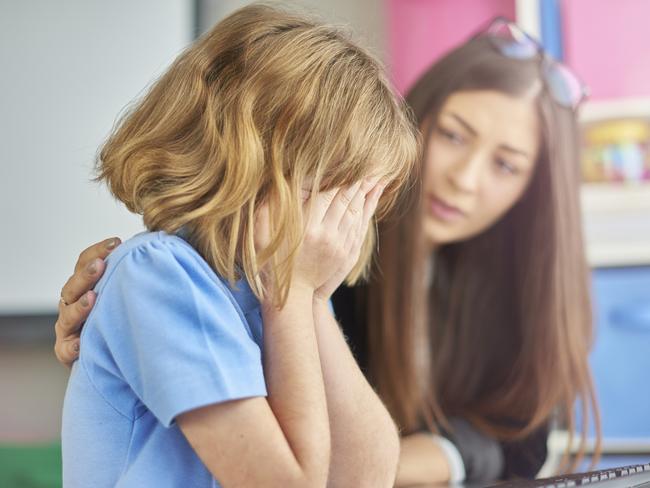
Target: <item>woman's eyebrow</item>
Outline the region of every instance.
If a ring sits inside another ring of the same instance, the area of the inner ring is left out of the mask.
[[[450,112],[446,114],[448,115],[454,119],[461,125],[463,126],[465,130],[469,132],[471,135],[476,136],[478,135],[478,132],[466,121],[460,116],[459,115],[455,113]]]
[[[459,115],[452,112],[448,112],[444,114],[448,116],[455,120],[468,132],[473,136],[477,136],[478,132],[465,120]],[[523,156],[527,158],[531,158],[530,154],[524,150],[511,146],[507,144],[502,144],[498,147],[506,151],[514,154]]]
[[[530,154],[524,150],[513,147],[506,144],[501,144],[499,147],[504,150],[515,154],[523,156],[527,158],[530,158]]]

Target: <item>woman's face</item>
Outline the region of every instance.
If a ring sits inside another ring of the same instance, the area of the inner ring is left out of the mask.
[[[532,177],[540,145],[540,126],[534,102],[528,99],[511,97],[496,91],[466,91],[453,93],[443,105],[437,121],[432,121],[425,159],[423,191],[424,236],[432,247],[463,240],[473,237],[493,225],[520,199]]]

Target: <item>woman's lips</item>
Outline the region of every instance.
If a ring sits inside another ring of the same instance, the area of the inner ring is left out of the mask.
[[[429,210],[434,217],[446,222],[455,222],[465,217],[464,212],[457,208],[448,204],[442,200],[432,195],[429,195]]]

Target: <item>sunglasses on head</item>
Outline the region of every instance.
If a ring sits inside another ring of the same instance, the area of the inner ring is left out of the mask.
[[[559,105],[575,110],[588,97],[588,89],[568,67],[554,59],[545,52],[541,44],[526,33],[514,23],[503,17],[496,17],[486,29],[478,34],[479,37],[486,37],[490,42],[503,56],[513,59],[527,60],[538,57],[541,61],[541,74],[550,95]]]

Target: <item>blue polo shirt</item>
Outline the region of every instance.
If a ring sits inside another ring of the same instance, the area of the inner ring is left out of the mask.
[[[146,232],[136,236],[121,245],[108,257],[106,272],[95,288],[98,295],[95,305],[82,331],[80,356],[73,366],[65,397],[62,430],[64,487],[219,487],[191,447],[174,421],[179,414],[203,406],[236,399],[266,395],[262,364],[262,327],[259,303],[244,280],[231,287],[213,271],[192,246],[179,237],[161,232]]]

